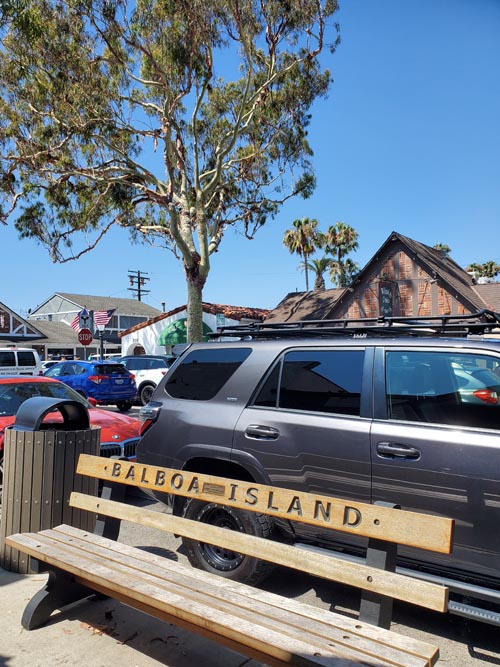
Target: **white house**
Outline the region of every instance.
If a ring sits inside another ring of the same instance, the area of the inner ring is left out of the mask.
[[[173,345],[185,342],[185,324],[187,316],[187,306],[183,305],[173,310],[161,314],[134,326],[120,333],[122,355],[145,354],[162,354],[169,353]],[[205,334],[216,330],[218,326],[227,325],[235,325],[264,320],[269,311],[264,309],[242,307],[217,304],[203,303],[203,329]]]

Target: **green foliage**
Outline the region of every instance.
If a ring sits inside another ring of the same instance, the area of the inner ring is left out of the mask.
[[[306,290],[308,290],[308,269],[315,272],[315,290],[325,289],[324,274],[329,270],[329,277],[333,284],[339,287],[348,287],[359,271],[359,265],[346,255],[358,248],[358,233],[351,227],[341,221],[329,227],[326,233],[317,229],[318,221],[307,218],[293,221],[294,228],[285,232],[283,243],[291,253],[295,253],[303,258],[301,265],[306,275]],[[318,249],[323,250],[324,254],[320,259],[310,259],[310,256]]]
[[[218,250],[227,227],[237,225],[249,239],[292,196],[310,197],[315,183],[307,131],[314,101],[326,96],[332,79],[322,54],[329,48],[332,53],[338,42],[338,26],[329,24],[337,7],[335,0],[269,0],[260,5],[246,0],[171,0],[0,0],[2,47],[0,51],[0,207],[4,223],[14,211],[20,236],[34,238],[47,247],[54,261],[65,262],[91,250],[113,223],[128,228],[135,240],[164,244],[182,259],[186,278],[201,304],[201,292],[210,268],[209,255]]]
[[[318,221],[314,219],[302,218],[293,221],[293,228],[285,231],[283,243],[291,253],[297,254],[303,258],[303,265],[305,273],[306,285],[306,291],[309,291],[308,271],[309,267],[308,258],[319,246],[319,237],[317,229]]]
[[[467,271],[476,273],[477,277],[482,277],[493,278],[500,274],[500,265],[493,260],[490,260],[482,264],[476,263],[471,264],[467,267]]]

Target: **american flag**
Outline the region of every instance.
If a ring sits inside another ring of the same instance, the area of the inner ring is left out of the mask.
[[[87,320],[89,319],[89,315],[87,309],[83,309],[77,313],[74,317],[70,324],[70,325],[73,329],[75,332],[79,332],[81,328],[80,326],[81,318],[83,318]]]
[[[95,311],[93,315],[94,319],[94,326],[96,327],[100,326],[104,327],[108,324],[112,316],[116,309],[111,309],[113,310]]]

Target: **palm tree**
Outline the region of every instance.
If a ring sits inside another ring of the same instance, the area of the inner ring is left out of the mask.
[[[359,265],[350,258],[347,258],[339,264],[336,260],[331,260],[329,277],[333,284],[339,287],[348,287],[358,273],[360,269]]]
[[[358,265],[350,259],[346,259],[347,255],[358,248],[358,233],[350,226],[342,222],[339,222],[334,225],[329,227],[328,231],[323,236],[323,246],[327,252],[333,256],[330,272],[330,276],[333,282],[342,287],[346,287],[350,282],[359,269]]]
[[[451,253],[451,249],[447,244],[439,243],[438,243],[433,246],[433,249],[435,249],[441,252],[443,256],[443,257],[448,255]]]
[[[308,262],[307,263],[307,268],[314,272],[315,274],[314,291],[323,291],[326,289],[324,277],[325,272],[330,268],[333,260],[325,255],[318,259],[314,259]],[[306,263],[304,261],[302,265],[305,271],[306,268]]]
[[[318,233],[316,230],[318,223],[316,219],[302,218],[293,221],[293,228],[285,231],[283,242],[284,244],[292,254],[297,254],[302,258],[304,266],[306,282],[306,291],[309,291],[308,268],[308,258],[318,246]]]

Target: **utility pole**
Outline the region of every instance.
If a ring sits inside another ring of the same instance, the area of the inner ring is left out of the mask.
[[[128,274],[129,280],[131,287],[128,288],[129,290],[134,292],[138,300],[141,301],[142,294],[147,294],[150,290],[143,289],[146,282],[150,280],[147,273],[139,271],[141,270],[133,271],[129,270]]]

